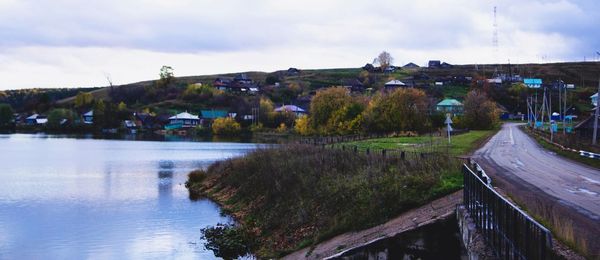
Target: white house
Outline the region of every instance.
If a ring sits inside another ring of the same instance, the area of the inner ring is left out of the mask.
[[[186,111],[178,114],[169,118],[169,121],[170,125],[178,125],[180,124],[182,128],[188,128],[197,126],[199,123],[200,118],[196,115],[192,115]]]
[[[392,80],[384,84],[384,88],[388,90],[391,90],[397,88],[404,87],[408,86],[405,83],[399,80]]]
[[[306,114],[306,111],[303,109],[297,106],[293,105],[284,105],[275,109],[275,112],[292,112],[296,114],[296,116],[299,116],[303,114]]]
[[[26,118],[26,123],[29,125],[41,125],[46,124],[48,120],[46,116],[43,116],[38,114],[34,114]]]

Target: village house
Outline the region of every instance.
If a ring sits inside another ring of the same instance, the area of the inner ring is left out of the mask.
[[[300,116],[306,114],[306,111],[303,109],[297,106],[293,105],[284,105],[274,109],[275,112],[293,112],[296,116]]]
[[[84,124],[93,124],[93,114],[94,116],[93,110],[90,110],[82,115],[83,120]]]
[[[189,128],[196,127],[199,123],[200,118],[196,115],[192,115],[186,111],[178,114],[169,118],[169,128],[173,129],[182,128]]]
[[[32,114],[31,116],[27,117],[25,121],[27,125],[43,125],[47,123],[47,121],[48,121],[46,116],[40,115],[36,113],[37,114]]]
[[[445,99],[436,104],[436,111],[444,113],[448,113],[452,115],[461,115],[463,112],[463,104],[455,99]]]
[[[293,68],[289,68],[286,73],[287,76],[294,76],[299,75],[301,71],[299,69],[295,68],[291,67]]]
[[[362,92],[366,89],[365,88],[364,84],[360,81],[358,79],[354,78],[355,79],[342,79],[341,82],[341,86],[351,91],[352,92]]]
[[[384,84],[385,91],[386,90],[393,90],[399,88],[406,87],[406,84],[403,82],[399,80],[392,80]]]
[[[224,118],[228,116],[228,112],[227,110],[217,109],[210,109],[208,110],[202,110],[200,111],[200,115],[201,119],[200,124],[204,126],[211,126],[213,121],[218,118]]]
[[[412,62],[410,62],[403,66],[403,68],[418,68],[421,67],[416,64]]]
[[[428,68],[440,68],[441,64],[441,61],[439,60],[430,60],[428,63]]]

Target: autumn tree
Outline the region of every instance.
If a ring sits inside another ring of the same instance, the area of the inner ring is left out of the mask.
[[[374,63],[378,64],[383,72],[385,69],[391,66],[393,62],[393,58],[389,52],[383,51],[375,59]]]
[[[421,90],[409,88],[411,89],[398,89],[390,93],[376,95],[370,102],[364,113],[364,123],[367,130],[375,132],[408,131],[417,131],[421,132],[426,130],[429,125],[428,112],[428,100],[426,94]]]
[[[355,132],[360,130],[361,118],[360,116],[366,105],[358,99],[351,97],[347,89],[340,87],[333,87],[324,90],[318,91],[311,101],[310,108],[311,113],[309,117],[309,124],[310,128],[319,133],[324,134],[346,134]]]
[[[489,99],[486,94],[481,92],[477,90],[472,90],[466,95],[464,102],[464,114],[463,118],[465,126],[471,129],[491,129],[498,125],[499,119],[499,112],[496,103]]]
[[[119,112],[126,111],[127,109],[127,104],[126,106],[125,102],[122,101],[118,104],[117,109]]]
[[[231,117],[227,117],[225,118],[219,118],[215,119],[212,125],[212,130],[213,134],[217,135],[230,136],[239,134],[241,130],[241,125],[232,118]]]
[[[87,92],[79,92],[76,96],[74,102],[75,107],[78,108],[88,108],[93,103],[94,99],[93,95],[91,93]]]

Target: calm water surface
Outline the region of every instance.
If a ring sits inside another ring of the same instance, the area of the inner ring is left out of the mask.
[[[212,252],[204,250],[199,233],[200,228],[218,223],[231,222],[228,218],[220,216],[218,206],[207,200],[191,201],[184,185],[189,171],[206,166],[214,161],[243,154],[255,148],[255,144],[227,143],[168,142],[104,140],[57,138],[45,135],[15,135],[0,135],[0,259],[171,259],[214,259]]]

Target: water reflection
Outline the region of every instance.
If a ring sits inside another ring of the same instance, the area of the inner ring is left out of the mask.
[[[175,162],[168,160],[162,160],[159,162],[158,179],[158,183],[159,199],[164,200],[169,200],[172,194],[172,190],[173,170],[175,167]]]
[[[217,205],[207,200],[190,201],[184,184],[190,171],[199,167],[205,167],[216,160],[240,155],[255,147],[251,144],[221,143],[132,141],[59,138],[55,136],[14,134],[1,136],[0,141],[0,223],[0,259],[83,259],[87,258],[108,259],[120,258],[153,259],[178,258],[212,259],[215,255],[204,250],[199,239],[199,228],[232,220],[221,216]]]

